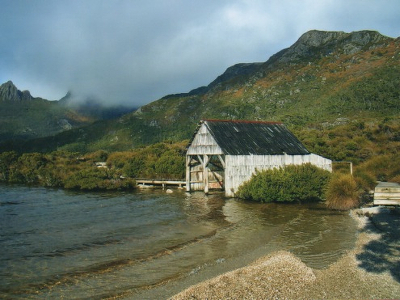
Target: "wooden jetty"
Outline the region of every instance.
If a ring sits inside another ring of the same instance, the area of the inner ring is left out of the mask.
[[[374,196],[374,205],[400,205],[400,184],[396,183],[388,182],[381,182],[375,187]]]
[[[136,182],[139,187],[143,187],[160,186],[164,189],[168,186],[177,186],[180,188],[181,188],[186,185],[186,181],[172,180],[164,180],[146,179],[136,179]]]

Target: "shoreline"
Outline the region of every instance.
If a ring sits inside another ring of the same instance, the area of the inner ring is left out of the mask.
[[[326,269],[318,270],[308,267],[298,258],[288,251],[278,251],[261,258],[246,266],[223,274],[190,287],[173,296],[169,299],[303,299],[356,299],[397,298],[400,294],[400,232],[400,213],[396,210],[380,207],[354,209],[349,214],[356,220],[358,227],[357,241],[354,248]]]

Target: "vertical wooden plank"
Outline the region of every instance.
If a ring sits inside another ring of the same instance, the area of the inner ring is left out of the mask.
[[[186,191],[189,192],[191,191],[191,166],[190,161],[191,163],[191,159],[190,155],[186,155]]]
[[[204,154],[206,155],[203,155],[203,171],[204,177],[203,175],[204,185],[204,193],[207,194],[208,194],[209,190],[209,186],[208,169],[207,167],[208,163],[208,155]]]

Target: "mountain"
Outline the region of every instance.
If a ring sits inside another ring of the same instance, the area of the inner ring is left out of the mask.
[[[16,86],[14,85],[12,81],[8,81],[0,86],[0,101],[5,102],[10,101],[14,102],[21,101],[30,101],[34,99],[31,95],[29,91],[22,91],[18,90]]]
[[[100,104],[93,99],[87,100],[83,102],[73,102],[70,93],[58,101],[49,101],[45,99],[32,97],[29,91],[21,91],[14,85],[12,81],[8,81],[0,86],[0,141],[13,140],[23,140],[41,137],[51,136],[61,132],[91,124],[96,121],[117,118],[135,109],[120,106],[116,107],[106,107]]]
[[[99,122],[81,129],[64,132],[54,137],[24,145],[25,149],[48,151],[56,149],[64,149],[80,151],[91,151],[99,149],[114,151],[129,149],[165,140],[178,141],[190,138],[200,119],[242,119],[276,121],[282,121],[292,130],[303,130],[320,126],[333,126],[346,122],[356,122],[360,120],[381,120],[390,118],[398,120],[400,111],[400,39],[387,37],[375,31],[341,32],[329,32],[313,30],[304,34],[290,47],[280,51],[264,62],[252,63],[240,63],[230,67],[207,86],[197,88],[187,93],[168,95],[119,118],[105,123]],[[46,148],[41,148],[44,143]]]
[[[57,101],[50,101],[40,98],[32,97],[29,91],[21,91],[14,85],[12,81],[8,81],[0,86],[0,141],[11,139],[27,139],[41,137],[56,134],[60,132],[92,123],[94,119],[88,118],[78,114],[75,110],[67,109],[57,104]]]

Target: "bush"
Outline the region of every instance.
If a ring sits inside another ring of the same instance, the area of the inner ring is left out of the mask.
[[[29,184],[36,184],[40,183],[40,174],[46,167],[48,161],[44,154],[38,153],[23,153],[18,159],[17,166],[16,164],[17,169],[15,173],[11,176],[10,176],[12,180],[16,180],[13,182],[21,182]],[[16,177],[14,175],[18,174]]]
[[[2,152],[4,153],[0,153],[0,181],[5,181],[5,182],[9,180],[11,171],[11,166],[17,162],[18,158],[18,154],[15,152]]]
[[[101,150],[97,150],[97,151],[90,153],[85,156],[85,158],[89,159],[93,161],[102,161],[102,162],[107,160],[108,156],[109,155],[107,151]]]
[[[302,165],[291,165],[284,168],[266,170],[257,172],[251,179],[240,186],[238,192],[238,197],[249,200],[261,202],[301,202],[321,200],[323,197],[325,187],[330,177],[330,172],[327,171],[310,164],[304,164]]]
[[[326,206],[329,208],[339,210],[347,210],[359,206],[359,195],[356,181],[351,174],[338,174],[333,176],[328,184],[326,194]]]
[[[143,174],[146,169],[145,159],[139,156],[134,156],[125,163],[123,170],[124,174],[129,177],[136,178],[143,177]]]
[[[363,191],[367,192],[374,189],[377,183],[377,181],[376,176],[375,176],[370,172],[363,170],[357,170],[354,175],[356,177],[354,177],[360,189],[365,190]]]
[[[169,150],[162,154],[162,156],[156,161],[155,166],[155,171],[158,177],[163,178],[176,179],[180,179],[185,177],[185,156],[179,154],[178,151],[173,150]]]
[[[126,151],[128,152],[114,152],[109,154],[106,162],[108,167],[111,168],[123,169],[127,163],[135,154],[135,153],[131,151]]]
[[[378,155],[371,158],[367,161],[357,166],[354,173],[356,179],[362,189],[367,190],[373,189],[376,185],[376,181],[387,181],[396,182],[400,176],[400,156],[396,153],[397,154],[383,155]]]
[[[81,170],[73,174],[69,177],[65,181],[64,187],[68,189],[93,190],[105,190],[126,189],[135,188],[136,184],[133,179],[121,179],[117,174],[106,169],[92,167],[92,168]]]

